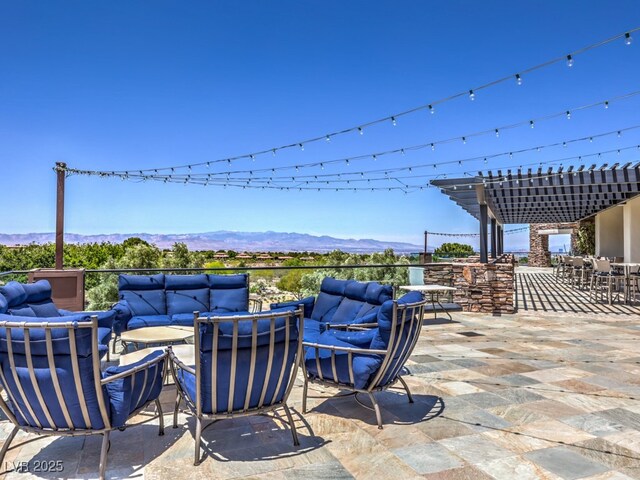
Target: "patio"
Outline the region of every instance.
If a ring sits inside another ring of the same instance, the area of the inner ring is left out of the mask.
[[[526,478],[640,478],[640,357],[636,351],[640,333],[637,316],[615,311],[593,314],[577,310],[560,313],[520,309],[520,314],[500,316],[454,312],[452,322],[426,320],[420,340],[408,365],[411,375],[406,376],[417,403],[409,405],[404,394],[384,393],[379,396],[385,420],[385,430],[378,430],[373,413],[362,408],[351,398],[310,401],[311,412],[301,418],[301,380],[291,394],[302,446],[294,450],[286,427],[266,416],[221,421],[203,432],[207,455],[201,466],[193,467],[193,424],[182,415],[179,429],[167,428],[165,437],[157,437],[156,423],[113,433],[107,476],[111,478],[329,478],[437,478],[441,479]],[[24,472],[6,471],[26,461],[32,469],[36,461],[62,460],[64,472],[47,474],[52,478],[94,478],[97,474],[100,438],[28,438],[20,432],[15,448],[9,451],[1,472],[8,479],[35,478]],[[161,400],[169,413],[174,399],[173,386],[166,387]],[[8,422],[1,423],[3,438],[11,431]]]

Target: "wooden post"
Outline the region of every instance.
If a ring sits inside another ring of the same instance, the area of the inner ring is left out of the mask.
[[[497,222],[495,218],[491,218],[491,258],[494,259],[497,257],[497,246],[498,242],[497,235]]]
[[[488,231],[487,227],[488,219],[488,208],[486,204],[481,204],[480,207],[480,263],[488,263]]]
[[[61,270],[64,268],[63,259],[64,233],[64,197],[65,189],[66,167],[66,163],[56,162],[57,186],[56,211],[56,224],[55,247],[55,266],[56,270]]]

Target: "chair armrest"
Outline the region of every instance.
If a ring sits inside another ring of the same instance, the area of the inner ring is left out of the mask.
[[[115,311],[116,314],[113,326],[113,330],[118,336],[123,331],[127,330],[127,326],[128,322],[133,316],[131,311],[126,300],[121,300],[114,305],[110,308]]]
[[[112,382],[134,375],[159,363],[164,361],[168,355],[168,351],[156,350],[137,362],[126,366],[114,366],[110,367],[105,370],[105,376],[101,381],[102,385],[106,385]]]
[[[368,329],[378,328],[378,323],[363,323],[359,324],[357,323],[355,324],[326,324],[326,329],[343,330],[351,330],[355,331],[364,330],[370,330]]]
[[[311,296],[305,298],[301,300],[297,300],[285,302],[272,303],[270,306],[271,309],[276,309],[286,307],[297,307],[302,304],[304,308],[304,318],[310,318],[314,307],[315,301],[315,297]]]
[[[347,352],[361,354],[373,354],[384,355],[388,353],[387,350],[371,349],[365,348],[349,347],[335,346],[315,343],[309,342],[303,342],[303,347],[307,347],[326,350]]]
[[[194,368],[190,366],[183,363],[175,354],[169,345],[168,352],[169,358],[171,362],[172,367],[177,367],[196,376],[196,372]]]
[[[74,312],[62,309],[58,309],[61,316],[67,316],[79,314],[86,315],[91,317],[96,315],[98,322],[98,327],[105,328],[113,329],[113,325],[117,314],[114,310],[102,311],[88,311]]]

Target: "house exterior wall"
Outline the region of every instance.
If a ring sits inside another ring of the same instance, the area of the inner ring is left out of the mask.
[[[625,262],[640,262],[640,198],[634,198],[626,203],[622,208],[623,212],[623,242],[624,258]]]
[[[624,207],[616,206],[603,211],[596,215],[595,220],[596,252],[596,256],[613,257],[622,257],[625,255],[624,240]]]

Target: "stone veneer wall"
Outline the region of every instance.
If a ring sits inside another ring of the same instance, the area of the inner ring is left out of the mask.
[[[456,261],[449,263],[433,263],[425,265],[425,284],[435,284],[451,286],[457,289],[453,294],[452,301],[460,305],[465,312],[497,313],[514,313],[514,273],[515,261],[513,255],[506,254],[489,263],[469,262],[468,260],[460,262]]]
[[[530,245],[529,250],[528,265],[534,267],[547,267],[551,266],[551,255],[549,251],[549,235],[541,235],[537,233],[540,230],[559,229],[563,229],[571,228],[575,231],[577,227],[577,223],[552,223],[550,224],[531,224],[529,229]],[[575,252],[575,235],[571,234],[571,250]]]

